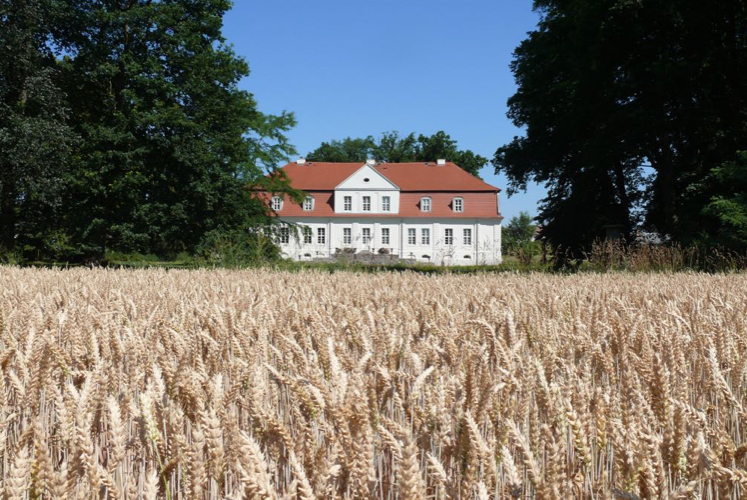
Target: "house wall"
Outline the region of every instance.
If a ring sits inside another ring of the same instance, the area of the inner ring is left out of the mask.
[[[377,252],[382,248],[387,248],[390,252],[403,258],[414,259],[418,261],[449,265],[494,264],[501,263],[501,219],[403,218],[347,217],[343,220],[336,218],[300,218],[283,217],[283,221],[312,228],[312,244],[304,243],[302,230],[298,230],[298,238],[292,230],[289,243],[280,245],[285,256],[297,260],[312,260],[316,258],[327,258],[344,249],[353,249],[357,252],[364,251]],[[362,243],[363,228],[370,229],[372,240],[367,244]],[[453,230],[453,245],[446,245],[445,238],[447,228]],[[426,244],[422,244],[422,229],[430,229],[430,241]],[[412,245],[408,240],[408,229],[416,229],[416,242]],[[344,228],[351,228],[352,241],[348,244],[344,242]],[[388,245],[382,243],[382,231],[389,228],[390,240]],[[464,244],[464,228],[471,229],[471,243]],[[318,243],[318,231],[322,227],[325,231],[325,243]]]

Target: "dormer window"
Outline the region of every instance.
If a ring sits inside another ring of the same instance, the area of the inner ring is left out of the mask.
[[[271,206],[272,210],[277,211],[278,211],[282,210],[283,205],[283,201],[281,197],[275,196],[273,196],[271,202]]]
[[[464,207],[464,203],[463,198],[458,197],[453,199],[452,208],[453,206],[453,212],[458,213],[464,212],[463,211]]]
[[[314,207],[314,198],[310,196],[304,199],[302,207],[304,211],[312,211]]]
[[[431,205],[432,201],[430,197],[422,197],[420,203],[422,212],[430,212],[431,210]]]

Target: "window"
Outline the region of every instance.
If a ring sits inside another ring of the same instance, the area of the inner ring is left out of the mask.
[[[344,206],[343,210],[346,211],[352,211],[352,196],[344,196]]]
[[[454,198],[453,201],[453,211],[456,212],[463,212],[463,208],[464,204],[462,198]]]
[[[290,236],[290,232],[288,227],[281,227],[279,230],[279,239],[281,244],[288,244],[289,242]]]
[[[382,211],[385,212],[389,212],[391,209],[391,205],[390,196],[383,196],[382,199]]]
[[[421,244],[424,245],[429,245],[430,243],[430,229],[426,228],[422,228],[424,229],[421,229]]]
[[[381,233],[381,244],[384,245],[389,245],[390,243],[390,229],[388,228],[382,228]]]
[[[466,245],[471,245],[472,243],[472,231],[470,228],[467,228],[463,229],[463,244]]]
[[[449,228],[445,229],[445,236],[444,240],[446,245],[453,245],[453,229]]]
[[[304,200],[303,205],[302,207],[304,211],[312,211],[314,207],[314,198],[312,197],[306,197]]]
[[[371,197],[369,196],[363,196],[362,201],[362,211],[371,211]]]
[[[343,244],[351,244],[352,242],[352,229],[350,228],[343,228]]]
[[[369,228],[363,228],[362,231],[362,242],[365,246],[371,242],[371,229]]]
[[[317,243],[320,244],[325,244],[326,240],[326,228],[321,228],[321,227],[317,229]]]
[[[303,236],[304,244],[310,244],[313,242],[313,238],[312,229],[309,227],[305,226],[304,228],[303,226]]]
[[[431,198],[427,197],[423,197],[422,199],[421,197],[421,211],[424,212],[430,212],[431,210]]]
[[[283,205],[283,199],[277,196],[273,196],[271,203],[271,206],[272,210],[276,211],[280,211],[281,210]]]
[[[414,228],[410,228],[409,230],[408,228],[408,244],[413,245],[417,244],[416,243],[416,231]]]

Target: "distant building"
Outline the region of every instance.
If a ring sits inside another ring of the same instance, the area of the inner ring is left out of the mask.
[[[450,162],[380,163],[370,160],[365,163],[316,163],[300,159],[283,167],[293,187],[309,194],[300,205],[282,196],[267,197],[267,202],[283,221],[299,225],[302,230],[295,232],[288,227],[280,229],[279,243],[285,256],[298,260],[310,260],[330,257],[337,253],[373,252],[397,255],[401,258],[449,265],[494,264],[501,262],[501,216],[499,210],[499,189],[480,180]]]

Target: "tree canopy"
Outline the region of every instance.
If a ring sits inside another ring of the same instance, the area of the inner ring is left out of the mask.
[[[479,170],[488,163],[488,159],[476,154],[469,150],[460,150],[456,141],[442,130],[430,136],[421,134],[417,136],[413,133],[403,136],[395,131],[383,133],[378,140],[371,136],[363,138],[349,138],[322,143],[318,148],[307,155],[307,160],[323,162],[349,162],[364,161],[371,158],[384,162],[406,162],[435,161],[439,159],[445,159],[453,162],[474,176],[479,177]]]
[[[747,126],[747,1],[727,0],[713,4],[687,0],[630,2],[626,0],[536,0],[533,7],[541,15],[537,28],[517,47],[511,67],[519,89],[509,100],[509,116],[526,134],[499,148],[492,160],[497,172],[507,174],[510,193],[525,189],[528,182],[544,183],[548,189],[537,220],[543,225],[543,237],[565,252],[579,251],[604,234],[605,225],[621,225],[628,235],[643,227],[682,243],[718,244],[747,249],[747,238],[735,234],[734,228],[746,226],[744,197],[732,194],[734,184],[744,183],[744,139]]]
[[[237,86],[249,73],[248,63],[235,54],[222,35],[222,20],[231,3],[226,0],[131,0],[120,2],[93,0],[60,3],[50,0],[0,0],[0,65],[0,104],[6,112],[0,113],[0,159],[2,163],[3,245],[8,248],[31,243],[37,225],[25,219],[48,220],[43,217],[53,205],[59,213],[53,228],[45,228],[65,243],[67,253],[79,256],[101,256],[108,250],[163,254],[193,250],[216,232],[231,231],[268,217],[264,205],[256,200],[248,187],[263,185],[266,173],[295,152],[285,134],[296,122],[290,112],[275,116],[262,113],[252,95]],[[274,191],[288,187],[272,176]],[[39,185],[42,181],[55,187],[53,204],[51,190]]]

